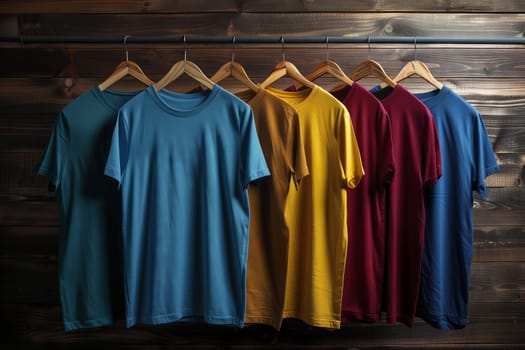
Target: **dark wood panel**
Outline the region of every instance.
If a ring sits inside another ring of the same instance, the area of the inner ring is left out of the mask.
[[[0,137],[3,141],[0,145],[0,151],[38,151],[43,150],[47,142],[52,128],[56,119],[56,113],[44,114],[0,114]],[[491,126],[487,128],[493,149],[496,154],[516,154],[520,155],[525,154],[525,120],[516,114],[516,119],[521,119],[524,126]],[[503,176],[511,176],[505,181],[511,186],[519,184],[518,180],[521,175],[521,163],[518,158],[516,162],[501,164],[506,167],[500,173],[494,176],[500,177]],[[20,106],[28,106],[25,112],[29,113],[29,107],[25,102],[20,102]],[[63,104],[57,104],[54,108],[62,108]],[[52,98],[51,96],[49,106],[53,109]],[[12,100],[7,103],[18,103]],[[59,94],[58,90],[51,93]],[[35,112],[38,113],[35,105]],[[39,104],[43,103],[40,99]]]
[[[2,114],[2,123],[14,123],[10,118],[27,118],[21,114],[31,116],[42,115],[42,120],[39,124],[48,122],[49,115],[56,115],[70,101],[89,89],[97,85],[102,79],[86,81],[82,79],[78,79],[58,78],[54,79],[46,78],[37,79],[31,78],[23,79],[5,79],[0,79],[0,106],[5,108]]]
[[[473,221],[475,225],[490,226],[498,225],[499,226],[513,226],[517,225],[521,226],[525,225],[525,187],[503,188],[492,187],[487,189],[486,194],[486,200],[481,200],[477,194],[474,194],[473,213]]]
[[[0,226],[0,255],[27,256],[27,255],[46,256],[58,256],[58,248],[59,226],[45,226],[41,227],[29,226]]]
[[[253,349],[263,347],[297,349],[399,348],[454,349],[525,348],[525,199],[524,180],[525,132],[524,46],[458,45],[417,45],[417,58],[427,63],[436,78],[454,89],[482,113],[501,171],[488,178],[487,200],[480,200],[476,194],[474,202],[474,249],[469,310],[470,323],[465,330],[450,332],[436,331],[417,318],[414,329],[399,325],[351,325],[335,332],[309,328],[292,321],[287,321],[282,332],[277,333],[258,327],[239,330],[231,328],[187,325],[125,328],[121,321],[114,327],[67,333],[63,331],[58,294],[57,258],[59,230],[56,201],[47,197],[46,178],[34,176],[34,167],[39,159],[57,112],[68,102],[104,79],[124,57],[122,45],[71,44],[58,45],[0,43],[0,203],[0,327],[2,331],[1,347],[58,348],[107,346],[113,349],[146,348],[150,349],[181,348]],[[376,35],[500,37],[522,37],[525,23],[525,2],[514,0],[472,0],[403,2],[398,0],[384,1],[241,0],[211,3],[200,0],[189,2],[159,0],[147,1],[108,1],[0,0],[0,35],[32,34],[85,35],[262,35]],[[413,45],[371,44],[370,52],[367,44],[330,44],[328,53],[324,44],[298,45],[285,44],[286,57],[306,73],[327,56],[338,62],[348,74],[367,57],[377,59],[389,74],[395,75],[405,62],[414,58]],[[155,81],[183,56],[183,44],[148,45],[129,44],[129,54]],[[262,81],[282,55],[281,45],[236,45],[235,59],[242,63],[254,81]],[[210,75],[231,57],[231,45],[187,44],[188,57]],[[414,91],[428,90],[430,86],[419,79],[408,79],[404,84]],[[184,79],[171,86],[182,92],[195,85],[190,79]],[[116,86],[128,89],[141,86],[127,80]],[[334,80],[319,79],[321,86],[332,87]],[[367,88],[376,84],[372,78],[361,81]],[[289,83],[285,80],[276,84],[282,87]],[[241,88],[233,80],[231,86]]]
[[[24,52],[17,49],[9,48],[0,48],[0,61],[4,66],[0,70],[0,76],[19,76],[22,72],[26,71],[29,77],[35,78],[42,75],[49,76],[57,76],[64,67],[66,67],[69,61],[66,50],[59,50],[52,48],[29,49],[28,51]]]
[[[504,22],[498,14],[470,14],[460,13],[452,16],[446,13],[419,13],[415,15],[407,13],[372,13],[368,14],[335,12],[331,13],[219,13],[181,14],[151,14],[147,16],[135,15],[75,14],[44,14],[19,17],[20,33],[36,35],[54,34],[63,35],[137,35],[197,35],[281,35],[285,33],[289,35],[379,35],[438,36],[466,36],[513,37],[522,36],[525,14],[506,14]],[[479,23],[483,23],[484,32],[480,33]],[[97,25],[93,26],[95,17]]]
[[[0,14],[0,33],[3,35],[17,35],[19,34],[18,25],[18,20],[16,16],[10,15],[6,15]]]
[[[44,194],[47,188],[45,178],[39,177],[42,186],[35,188],[35,192],[42,192],[41,196],[34,195],[30,197],[17,194],[12,195],[0,194],[0,224],[8,226],[35,226],[42,227],[49,226],[54,227],[58,226],[58,210],[57,205],[54,199],[48,197]]]
[[[523,321],[525,313],[525,303],[499,302],[492,301],[476,302],[469,302],[469,318],[470,322],[487,321],[510,320]],[[53,321],[61,322],[60,306],[57,299],[55,304],[33,304],[21,303],[21,307],[25,309],[45,309],[49,313],[47,317],[53,317]],[[0,309],[14,306],[6,304],[4,301],[0,307]],[[420,319],[416,317],[416,324],[421,324],[424,322]],[[343,330],[353,327],[352,325],[343,325]],[[118,327],[123,326],[121,321],[117,321]],[[2,319],[2,314],[0,312],[0,323]],[[291,328],[289,324],[287,328]],[[287,321],[288,324],[292,322]],[[282,331],[285,332],[286,328]],[[3,315],[5,317],[8,315]]]
[[[486,262],[484,263],[473,263],[471,269],[469,300],[472,302],[512,302],[519,303],[524,301],[522,293],[525,287],[525,262],[503,263],[492,263]]]
[[[34,187],[32,192],[41,194],[35,194],[31,196],[20,194],[13,195],[1,194],[0,211],[0,223],[5,226],[22,226],[45,227],[54,227],[58,226],[57,207],[55,200],[47,197],[45,193],[47,188],[45,178],[39,177],[41,187]],[[492,202],[477,202],[475,203],[483,208],[474,209],[473,216],[475,227],[478,227],[499,225],[502,232],[505,232],[507,225],[512,231],[517,226],[525,226],[525,210],[521,208],[512,209],[510,206],[501,204],[497,205]],[[510,198],[508,202],[513,201]]]
[[[50,225],[47,217],[53,213],[50,200],[45,198],[46,184],[45,178],[35,175],[35,169],[41,157],[42,149],[28,152],[20,151],[14,151],[0,152],[0,190],[3,194],[4,200],[0,202],[0,221],[5,225],[24,225],[29,219],[35,226]],[[486,200],[480,200],[476,194],[474,204],[474,222],[478,225],[525,225],[525,187],[488,187]],[[511,174],[517,179],[520,174]],[[490,179],[499,175],[495,174],[488,178]],[[52,219],[51,223],[56,222]]]
[[[486,196],[485,200],[481,200],[476,192],[474,192],[474,212],[478,211],[481,213],[484,209],[489,211],[499,207],[508,209],[509,210],[516,209],[518,210],[525,209],[525,188],[521,186],[519,187],[500,188],[498,187],[488,187],[486,190]],[[498,225],[504,224],[498,222]]]
[[[5,169],[16,169],[15,174],[9,173],[0,177],[0,188],[2,199],[0,203],[0,223],[7,226],[27,225],[29,223],[33,226],[57,226],[56,207],[53,200],[46,196],[47,183],[44,177],[36,176],[29,167],[20,166],[16,162],[15,165]],[[488,188],[486,201],[477,198],[474,202],[473,218],[475,225],[492,226],[496,225],[505,226],[525,226],[525,212],[524,201],[525,187],[517,188]],[[38,158],[26,162],[29,164],[36,164]],[[0,163],[2,167],[7,163],[2,163],[2,155],[0,151]],[[16,172],[28,173],[22,176],[17,176]]]
[[[9,77],[80,77],[84,78],[97,77],[101,79],[111,73],[116,65],[126,57],[123,47],[118,44],[94,47],[56,48],[42,48],[31,46],[0,48],[0,76]],[[525,69],[521,63],[525,49],[499,48],[500,49],[449,47],[447,48],[418,48],[417,58],[425,62],[437,79],[444,80],[453,86],[461,86],[465,91],[477,88],[478,81],[468,79],[479,78],[491,78],[508,95],[523,96],[523,90],[519,90],[519,85],[504,86],[496,81],[503,78],[517,79],[525,77]],[[129,46],[129,57],[140,65],[146,73],[154,78],[160,78],[177,61],[184,57],[184,50],[180,45],[167,48],[151,46]],[[235,58],[256,81],[262,79],[271,72],[274,64],[282,58],[282,49],[277,45],[269,45],[258,47],[245,45],[235,50]],[[231,58],[232,49],[227,45],[206,47],[208,46],[187,46],[187,58],[198,64],[207,74],[211,74]],[[394,76],[406,62],[413,59],[413,49],[405,47],[387,47],[382,45],[371,50],[370,57],[377,59],[388,73]],[[322,60],[326,59],[326,49],[305,45],[285,48],[286,58],[296,64],[300,70],[306,74]],[[342,69],[349,74],[369,55],[366,46],[357,44],[343,48],[339,46],[329,49],[329,57],[339,63]],[[417,79],[410,79],[404,82],[410,86],[414,81],[418,87]],[[495,105],[500,101],[492,101]]]
[[[100,0],[68,0],[70,1],[50,0],[43,1],[37,0],[8,0],[0,2],[0,13],[17,14],[52,13],[111,13],[115,14],[126,13],[177,13],[196,12],[200,13],[207,12],[214,12],[237,11],[237,2],[232,0],[211,2],[203,0],[191,1],[182,1],[178,0],[162,1],[155,0],[151,1],[123,0],[110,1]]]
[[[494,135],[494,140],[492,144],[495,153],[512,153],[525,154],[525,127],[496,127],[492,126],[487,127],[487,131],[489,135]],[[525,94],[524,97],[525,100]]]
[[[514,154],[504,153],[497,153],[496,156],[500,165],[500,169],[498,173],[488,177],[486,182],[488,187],[518,187],[525,182],[525,174],[522,163],[519,159],[524,155],[518,153]]]
[[[370,0],[364,1],[339,1],[335,0],[323,1],[297,1],[289,0],[283,1],[275,0],[262,2],[257,0],[237,1],[222,1],[210,3],[209,1],[110,1],[97,1],[76,0],[64,2],[60,1],[18,0],[8,0],[0,2],[0,12],[16,14],[52,13],[153,13],[222,12],[227,11],[280,13],[285,12],[382,12],[386,11],[427,12],[525,12],[525,6],[522,2],[510,0],[493,1],[487,0],[474,2],[466,0],[453,2],[428,0],[415,3],[408,3],[402,0],[389,1],[387,2]]]
[[[246,0],[243,4],[242,10],[248,12],[345,12],[368,11],[377,12],[388,11],[399,12],[397,11],[416,12],[524,12],[525,8],[525,4],[516,1],[508,0],[495,2],[490,0],[472,2],[468,0],[456,1],[440,1],[430,0],[413,2],[409,2],[401,0],[381,1],[370,0],[362,1],[340,1],[336,0],[310,1],[286,1],[274,0],[268,1]]]
[[[265,329],[253,327],[242,330],[224,327],[199,325],[181,325],[139,326],[126,330],[120,321],[114,326],[65,333],[62,329],[61,315],[59,307],[1,304],[0,314],[13,315],[5,341],[26,343],[83,344],[109,344],[134,346],[145,345],[157,345],[182,346],[186,348],[198,347],[237,348],[265,347],[276,348],[309,348],[338,349],[358,346],[363,347],[373,346],[381,347],[387,344],[408,346],[409,345],[428,348],[429,338],[435,346],[440,344],[452,348],[464,348],[470,344],[525,344],[522,332],[522,323],[515,320],[474,320],[463,330],[448,332],[438,331],[418,320],[412,329],[401,325],[348,325],[337,331],[328,331],[301,326],[289,321],[280,333],[275,333]]]
[[[525,226],[485,226],[477,225],[474,229],[474,241],[473,262],[500,262],[525,261]]]
[[[474,244],[473,262],[481,263],[484,262],[525,262],[525,226],[486,226],[476,225],[474,230],[473,246]],[[58,253],[57,249],[59,230],[59,226],[37,226],[22,225],[18,226],[0,226],[0,255],[39,255],[56,256]],[[56,207],[56,203],[51,205]]]
[[[525,313],[525,303],[514,303],[496,302],[489,300],[481,302],[469,302],[469,320],[484,320],[508,318],[523,322]]]
[[[1,193],[6,193],[5,191],[10,188],[14,190],[15,188],[20,187],[25,189],[29,189],[29,191],[24,191],[24,193],[18,192],[19,195],[32,194],[34,188],[38,188],[46,184],[43,178],[36,175],[36,167],[41,158],[43,149],[39,151],[27,152],[0,152],[0,161],[2,172],[0,172],[0,185]],[[0,203],[1,206],[11,200],[18,201],[22,199],[15,196],[12,198],[4,198],[5,200]]]
[[[497,202],[483,202],[475,201],[474,206],[481,206],[481,208],[475,208],[473,212],[473,220],[476,225],[499,225],[503,226],[512,225],[525,225],[525,210],[518,208],[513,208]],[[514,200],[514,198],[508,198],[509,202]],[[523,190],[518,193],[523,196]]]
[[[471,276],[472,280],[483,282],[525,282],[525,261],[521,262],[513,263],[494,262],[490,263],[473,263],[471,267]]]
[[[58,268],[56,255],[12,255],[0,255],[0,263],[1,301],[9,303],[24,303],[49,304],[58,303]],[[523,292],[525,288],[525,262],[495,262],[473,263],[471,268],[470,299],[473,302],[523,302]]]
[[[59,295],[59,287],[57,258],[56,255],[21,255],[17,256],[9,255],[2,255],[0,258],[0,283],[2,287],[0,289],[0,298],[2,302],[15,303],[57,304],[60,302]]]
[[[22,15],[18,16],[20,35],[92,35],[97,36],[106,35],[110,36],[121,35],[166,35],[223,35],[233,34],[232,27],[233,22],[238,15],[234,13],[201,13],[197,14],[185,13],[169,15],[159,14],[150,14],[146,16],[134,14],[120,14],[116,15],[102,14],[52,14]],[[94,19],[98,25],[92,26]]]
[[[0,151],[14,150],[21,151],[36,151],[44,149],[48,142],[51,131],[56,119],[56,114],[45,114],[26,114],[10,115],[0,114],[0,138],[2,141],[0,145]]]
[[[56,114],[63,106],[82,93],[95,86],[111,73],[116,63],[109,64],[105,67],[100,69],[98,78],[17,78],[6,78],[0,79],[0,114],[9,118],[17,114]],[[501,78],[489,79],[469,77],[462,79],[454,79],[438,78],[450,87],[480,111],[483,116],[486,125],[494,130],[500,127],[525,127],[525,122],[522,116],[525,115],[525,93],[522,87],[523,78]],[[250,63],[244,66],[254,81],[262,81],[272,68],[255,68]],[[209,76],[227,60],[221,60],[217,57],[215,62],[198,63]],[[120,83],[114,87],[135,90],[144,86],[130,78],[124,78],[124,84]],[[429,90],[428,86],[419,79],[413,78],[406,86],[412,88],[415,84],[419,89]],[[307,74],[318,61],[310,65],[303,64],[300,60],[294,60],[302,71]],[[242,90],[242,85],[231,79],[223,82],[223,86]],[[170,86],[189,88],[196,84],[191,80],[186,80],[189,84],[177,81]],[[328,81],[320,79],[315,82],[328,89],[335,85],[335,80]],[[142,68],[148,73],[148,68],[155,66],[153,60]],[[373,86],[377,81],[366,82],[360,81],[364,86]],[[102,52],[92,56],[93,60],[103,57]],[[169,64],[159,69],[164,73],[169,69]],[[160,77],[163,73],[151,75],[151,77]],[[345,71],[350,73],[354,67]],[[157,62],[157,67],[164,65]],[[119,62],[117,57],[114,62]],[[95,74],[95,70],[90,73]]]

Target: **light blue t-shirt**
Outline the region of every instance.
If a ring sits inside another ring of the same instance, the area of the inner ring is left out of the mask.
[[[251,181],[270,175],[256,132],[252,110],[247,104],[216,84],[213,89],[189,94],[179,94],[166,90],[156,91],[152,86],[131,100],[120,109],[105,172],[120,183],[123,207],[123,231],[126,309],[128,328],[137,323],[158,324],[179,321],[190,321],[243,326],[245,307],[245,287],[249,218],[248,186]]]
[[[121,226],[119,194],[113,182],[104,175],[104,166],[107,158],[118,109],[131,98],[136,95],[136,92],[121,92],[107,89],[102,92],[97,86],[81,95],[70,103],[59,113],[48,144],[37,170],[38,174],[49,177],[50,192],[58,198],[61,232],[59,238],[59,280],[60,294],[65,330],[107,325],[112,323],[115,314],[123,314],[124,310],[120,247],[119,245]]]
[[[432,112],[438,132],[442,161],[442,178],[425,194],[426,222],[421,282],[417,315],[436,328],[445,329],[460,329],[467,325],[469,281],[469,277],[472,254],[473,231],[472,222],[473,191],[477,191],[483,199],[486,193],[485,178],[499,170],[480,114],[469,104],[449,88],[445,86],[441,89],[426,93],[415,94]]]

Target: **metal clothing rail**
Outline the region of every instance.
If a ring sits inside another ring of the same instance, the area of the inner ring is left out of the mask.
[[[148,36],[135,36],[131,35],[121,36],[76,36],[54,35],[19,35],[17,36],[0,36],[0,42],[5,42],[25,44],[115,44],[124,43],[124,37],[127,44],[233,44],[288,44],[321,44],[332,43],[389,44],[482,44],[505,45],[525,45],[525,37],[429,37],[407,36],[255,36],[251,35],[229,36],[199,36],[195,35],[161,36],[156,35]]]

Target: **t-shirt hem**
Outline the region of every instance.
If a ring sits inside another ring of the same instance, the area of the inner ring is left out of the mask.
[[[380,321],[381,317],[381,313],[372,313],[352,311],[347,311],[343,310],[342,313],[341,318],[341,322],[344,323],[359,322],[363,322],[376,323]]]
[[[270,172],[267,170],[261,170],[251,174],[248,180],[248,184],[254,182],[258,182],[258,180],[260,180],[266,177],[271,176]]]
[[[139,323],[145,324],[156,325],[177,322],[186,323],[190,323],[192,322],[197,323],[204,323],[220,325],[230,325],[235,326],[241,328],[244,326],[244,320],[236,317],[230,316],[214,316],[192,315],[160,315],[144,318],[126,317],[126,324],[127,328],[133,327],[135,325]]]
[[[112,318],[102,318],[100,319],[87,320],[65,321],[64,323],[64,327],[65,331],[70,331],[78,329],[87,328],[91,328],[104,326],[108,326],[113,324],[113,322]]]
[[[487,177],[499,171],[499,165],[496,164],[496,165],[489,167],[485,169],[485,176],[483,177]],[[481,198],[484,199],[486,198],[486,193],[485,186],[479,186],[478,193],[479,193]]]
[[[283,318],[296,318],[312,326],[333,329],[340,329],[341,321],[340,322],[340,317],[337,317],[337,319],[322,319],[307,317],[303,317],[299,315],[296,315],[292,313],[287,313],[283,315]]]
[[[49,173],[49,168],[45,166],[40,166],[36,169],[36,173],[41,176],[47,176]]]
[[[459,317],[451,315],[443,314],[432,314],[419,311],[417,315],[427,323],[433,327],[438,329],[445,330],[456,330],[465,328],[468,322],[467,318]]]
[[[360,183],[365,174],[364,171],[363,171],[358,174],[357,174],[353,177],[346,180],[346,187],[350,189],[355,189]]]
[[[490,167],[485,170],[486,176],[489,176],[499,171],[499,165],[495,165]]]
[[[120,177],[118,173],[114,168],[110,167],[106,167],[104,171],[104,173],[105,175],[110,177],[120,182]]]
[[[246,325],[261,324],[269,326],[279,331],[282,323],[282,319],[276,318],[269,316],[247,316],[246,318],[245,316],[244,324]]]

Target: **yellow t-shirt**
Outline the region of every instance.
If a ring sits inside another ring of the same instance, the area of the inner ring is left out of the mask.
[[[328,328],[340,328],[342,291],[347,249],[347,199],[346,188],[355,188],[364,174],[357,142],[348,111],[342,103],[322,88],[315,86],[314,88],[291,92],[267,88],[269,92],[291,104],[297,111],[310,176],[304,178],[298,188],[291,186],[286,208],[286,214],[290,230],[287,281],[283,317],[298,318],[311,325]]]
[[[293,107],[262,89],[256,93],[250,90],[235,93],[252,107],[258,136],[271,176],[261,180],[258,186],[249,186],[250,212],[250,220],[248,262],[246,285],[246,308],[245,323],[260,323],[279,329],[282,323],[287,270],[289,229],[285,217],[285,207],[290,185],[290,178],[297,186],[300,180],[309,173],[304,152],[297,114]]]

